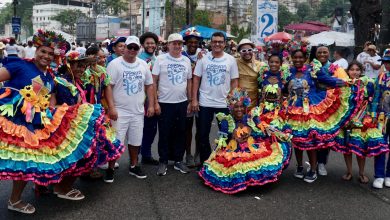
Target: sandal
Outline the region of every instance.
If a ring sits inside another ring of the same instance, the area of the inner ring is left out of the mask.
[[[366,184],[370,181],[368,177],[364,175],[359,175],[359,182],[363,184]]]
[[[19,207],[15,207],[22,202],[22,200],[16,201],[18,202],[12,203],[9,199],[8,201],[8,210],[10,210],[18,212],[25,214],[32,214],[36,211],[34,206],[29,203],[28,202],[25,206],[18,208]]]
[[[58,198],[66,199],[69,200],[76,201],[84,199],[86,197],[81,193],[82,192],[76,189],[73,189],[71,190],[65,194],[62,194],[58,192],[54,192],[54,194],[56,194]]]
[[[348,173],[344,175],[343,174],[342,179],[345,181],[351,181],[352,179],[352,174],[350,173]]]

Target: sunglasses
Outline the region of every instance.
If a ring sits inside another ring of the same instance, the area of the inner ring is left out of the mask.
[[[127,45],[127,49],[131,51],[131,50],[138,51],[140,48],[137,46],[131,45]]]
[[[244,49],[240,50],[240,53],[250,53],[254,51],[253,49]]]

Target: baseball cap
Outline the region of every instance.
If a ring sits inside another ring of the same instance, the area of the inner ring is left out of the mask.
[[[139,38],[135,36],[131,36],[127,37],[127,38],[125,42],[126,45],[135,44],[139,47],[141,46],[140,43]]]
[[[174,33],[170,35],[169,35],[168,39],[168,43],[171,42],[175,41],[179,41],[184,42],[182,35],[178,33]]]

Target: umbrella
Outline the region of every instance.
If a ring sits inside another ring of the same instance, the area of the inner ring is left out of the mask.
[[[269,36],[264,39],[266,41],[264,42],[273,41],[278,41],[287,42],[292,39],[292,37],[289,33],[283,32],[278,32],[276,33],[275,33]]]
[[[317,46],[321,44],[328,45],[334,44],[337,46],[346,47],[353,46],[355,45],[354,36],[355,35],[347,33],[332,31],[327,31],[316,34],[313,35],[309,37],[308,36],[308,40],[312,46]]]
[[[309,22],[294,24],[290,24],[284,27],[285,31],[286,30],[305,31],[318,33],[324,31],[329,31],[330,29],[330,27],[320,22],[307,21]]]
[[[232,35],[220,30],[212,28],[199,25],[194,26],[189,28],[195,28],[201,35],[204,39],[210,39],[213,33],[217,32],[221,32],[224,33],[227,38],[234,38],[236,37]],[[180,32],[181,35],[183,35],[187,29],[187,28]]]

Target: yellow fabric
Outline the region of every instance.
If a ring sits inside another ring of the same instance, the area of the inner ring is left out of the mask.
[[[260,68],[264,65],[266,65],[265,63],[255,60],[252,61],[252,63],[247,63],[240,58],[241,59],[237,59],[237,63],[239,72],[239,87],[244,88],[246,89],[251,100],[251,104],[250,104],[249,108],[253,108],[257,105],[258,97],[258,80]]]

